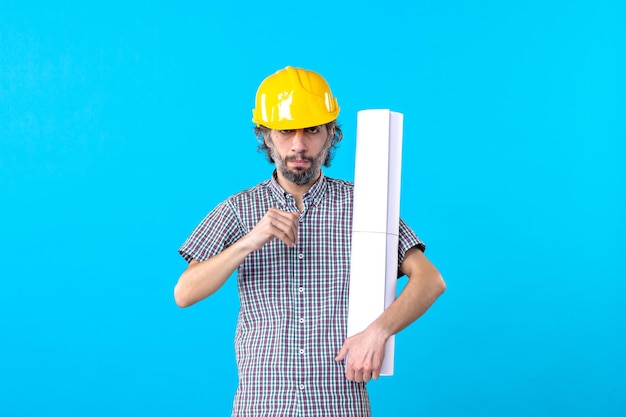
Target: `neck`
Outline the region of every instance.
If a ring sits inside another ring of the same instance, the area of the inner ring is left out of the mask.
[[[313,185],[320,178],[321,174],[321,170],[316,174],[312,180],[305,184],[300,185],[290,181],[285,178],[279,170],[276,170],[276,175],[277,181],[282,188],[294,197],[297,206],[300,211],[304,210],[303,201],[303,196]]]

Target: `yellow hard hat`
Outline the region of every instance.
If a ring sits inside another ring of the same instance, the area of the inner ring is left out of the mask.
[[[288,130],[304,128],[326,124],[336,119],[340,109],[337,103],[337,99],[333,97],[330,87],[324,78],[317,73],[309,70],[287,66],[264,79],[257,90],[256,99],[256,107],[252,110],[253,114],[252,122],[258,125],[262,125],[274,130]]]

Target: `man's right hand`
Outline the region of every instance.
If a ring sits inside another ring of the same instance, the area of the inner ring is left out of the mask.
[[[296,246],[297,238],[299,212],[288,212],[272,208],[270,208],[256,226],[246,235],[220,253],[201,262],[193,259],[179,279],[174,292],[175,300],[180,307],[187,307],[209,296],[219,289],[250,252],[260,249],[263,245],[277,237],[290,247]]]
[[[290,247],[294,247],[297,242],[298,222],[300,214],[296,212],[287,212],[274,208],[270,208],[256,226],[250,232],[246,237],[251,245],[256,249],[260,249],[264,245],[275,238],[279,239]]]

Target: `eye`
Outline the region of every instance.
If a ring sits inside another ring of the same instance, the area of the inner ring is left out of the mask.
[[[308,133],[315,134],[319,132],[320,131],[320,127],[318,126],[312,126],[314,127],[309,127],[305,129],[307,132]]]
[[[279,130],[279,133],[282,135],[287,135],[291,134],[292,130]]]

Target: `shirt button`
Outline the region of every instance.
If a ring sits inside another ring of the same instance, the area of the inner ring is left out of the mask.
[[[302,354],[300,355],[304,354],[305,350],[304,352],[304,349],[299,349],[299,354]]]
[[[304,255],[305,254],[302,253],[298,254],[298,258],[301,259],[305,258],[304,257]]]
[[[304,287],[299,287],[298,290],[301,294],[302,293],[304,292]]]
[[[299,386],[300,390],[303,390],[304,388],[304,384],[300,384]]]
[[[305,319],[304,321],[304,318],[300,318],[299,321],[299,323],[302,323],[300,324],[304,323]]]

